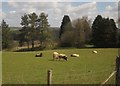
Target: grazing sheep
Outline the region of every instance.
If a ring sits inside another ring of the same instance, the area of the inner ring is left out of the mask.
[[[79,54],[71,54],[71,57],[79,57]]]
[[[67,56],[64,54],[60,54],[57,52],[53,52],[53,60],[58,59],[60,60],[61,58],[67,61]]]
[[[59,53],[57,52],[53,52],[53,60],[58,59],[59,59]]]
[[[68,58],[65,54],[59,54],[59,59],[61,59],[61,58],[67,61],[67,57]]]
[[[42,57],[42,53],[39,53],[34,56],[36,57]]]
[[[96,50],[92,51],[92,52],[97,54],[98,52]]]

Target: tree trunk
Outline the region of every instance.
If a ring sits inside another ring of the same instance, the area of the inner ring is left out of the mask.
[[[32,49],[34,49],[34,40],[32,40]]]
[[[29,50],[29,41],[27,42],[28,48]]]

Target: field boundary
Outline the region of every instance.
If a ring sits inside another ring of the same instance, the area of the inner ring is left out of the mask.
[[[113,71],[110,75],[105,81],[101,83],[101,86],[105,84],[116,72],[117,71]]]

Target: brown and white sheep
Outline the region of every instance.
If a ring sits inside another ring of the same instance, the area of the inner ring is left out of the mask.
[[[59,54],[59,59],[61,59],[61,58],[67,61],[68,59],[68,57],[64,54]]]
[[[64,54],[60,54],[57,52],[53,52],[53,60],[57,59],[61,60],[59,59],[63,59],[67,61],[67,56]]]

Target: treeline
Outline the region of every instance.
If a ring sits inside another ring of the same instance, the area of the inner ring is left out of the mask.
[[[39,47],[41,48],[45,48],[45,42],[50,39],[50,34],[51,36],[49,26],[50,26],[48,22],[48,21],[47,17],[49,16],[44,13],[39,14],[41,15],[37,15],[36,13],[32,13],[30,14],[26,14],[20,18],[22,19],[21,24],[23,26],[21,30],[20,29],[19,39],[20,37],[19,44],[22,46],[24,42],[27,42],[28,46],[28,50],[29,48],[30,42],[32,45],[32,49],[34,49],[34,47],[35,41],[39,41]]]
[[[86,44],[93,44],[95,48],[96,47],[117,47],[117,42],[118,42],[117,38],[117,34],[118,28],[117,28],[115,23],[113,19],[105,18],[104,18],[100,15],[98,15],[93,22],[93,23],[91,26],[90,19],[89,21],[87,17],[80,18],[82,19],[77,19],[71,23],[70,18],[69,20],[69,16],[64,16],[61,26],[60,33],[60,42],[61,44],[59,45],[66,47],[66,46],[68,47],[72,47],[70,46],[81,48],[81,47],[85,47]]]
[[[25,46],[23,45],[27,44],[27,50],[41,50],[49,47],[51,49],[62,47],[71,47],[82,48],[87,46],[85,45],[93,45],[93,47],[118,47],[119,42],[118,31],[119,30],[116,26],[116,24],[113,19],[105,18],[104,18],[100,15],[97,16],[93,22],[86,17],[79,18],[73,21],[72,22],[70,18],[68,15],[64,15],[64,16],[61,23],[60,29],[52,29],[49,24],[48,19],[48,15],[44,13],[40,13],[40,15],[38,15],[35,13],[31,13],[29,14],[25,14],[22,16],[21,17],[21,23],[20,23],[22,27],[19,31],[11,32],[11,31],[8,24],[7,24],[3,19],[1,24],[2,30],[2,49],[12,48],[16,40],[16,43],[17,41],[19,45],[16,46]]]

